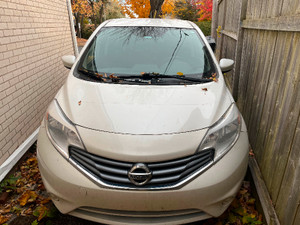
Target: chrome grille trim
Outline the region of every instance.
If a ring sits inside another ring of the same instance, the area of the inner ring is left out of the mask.
[[[121,162],[122,161],[112,160],[94,155],[85,151],[71,146],[69,149],[70,156],[69,161],[78,169],[82,172],[95,183],[100,186],[106,188],[133,190],[153,190],[174,189],[179,188],[196,177],[210,167],[215,162],[213,161],[214,155],[214,150],[212,149],[205,150],[191,156],[185,157],[178,159],[168,161],[151,163],[145,163],[152,172],[152,179],[145,186],[136,186],[132,184],[128,178],[127,173],[135,163]]]

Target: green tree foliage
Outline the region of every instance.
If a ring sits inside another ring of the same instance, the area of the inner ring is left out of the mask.
[[[195,22],[202,31],[203,32],[205,36],[210,36],[211,34],[211,21],[198,21],[200,22]]]
[[[193,21],[197,21],[199,16],[198,13],[198,11],[196,7],[192,2],[191,0],[176,0],[175,3],[174,13],[176,17],[176,18],[180,19]]]

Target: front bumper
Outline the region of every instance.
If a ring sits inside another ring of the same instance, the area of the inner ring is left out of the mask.
[[[249,144],[248,137],[246,132],[241,132],[238,141],[234,146],[222,159],[196,178],[182,187],[178,189],[158,191],[124,190],[118,190],[99,187],[80,172],[58,153],[49,140],[44,127],[42,126],[39,133],[38,142],[38,158],[40,170],[44,184],[54,203],[61,212],[87,219],[108,224],[122,224],[126,223],[147,224],[155,223],[172,224],[180,224],[204,219],[221,215],[229,205],[238,191],[247,169]]]

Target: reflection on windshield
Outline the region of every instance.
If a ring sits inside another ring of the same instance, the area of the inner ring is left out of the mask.
[[[119,76],[126,75],[138,75],[143,72],[150,73],[156,73],[166,75],[170,75],[183,74],[195,78],[210,77],[215,71],[211,58],[200,38],[195,30],[191,29],[168,28],[156,27],[110,27],[106,28],[102,28],[90,45],[84,54],[79,64],[79,70],[85,70],[99,74],[109,74],[113,73]]]

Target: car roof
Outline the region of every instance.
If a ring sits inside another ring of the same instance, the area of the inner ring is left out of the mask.
[[[113,19],[107,22],[109,23],[105,24],[105,27],[122,26],[145,26],[164,27],[185,28],[193,28],[192,24],[188,21],[176,19],[155,19],[143,18],[135,19],[124,18],[120,19]]]

